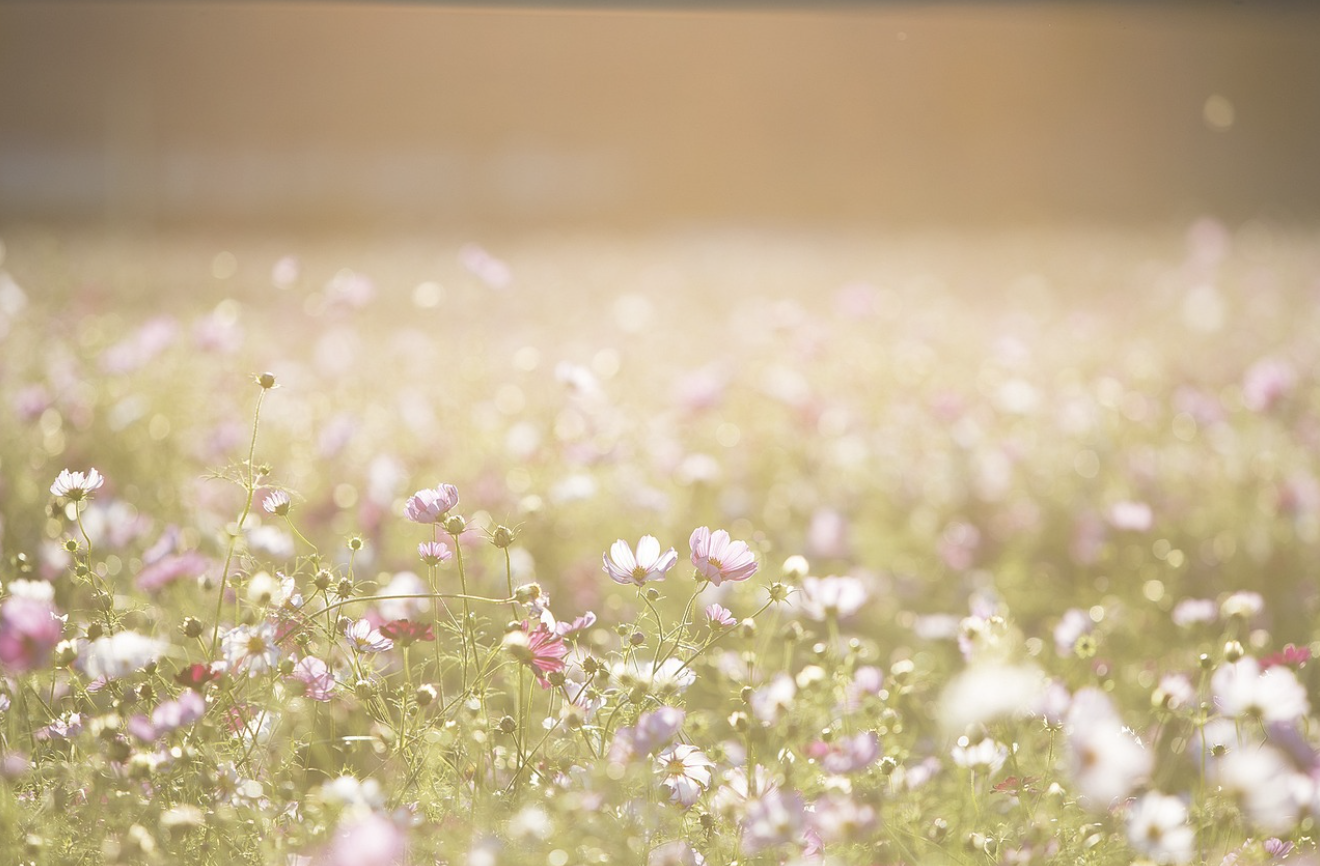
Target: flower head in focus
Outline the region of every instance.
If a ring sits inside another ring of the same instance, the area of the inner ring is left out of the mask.
[[[635,554],[624,539],[619,539],[612,545],[608,554],[603,557],[604,570],[617,584],[642,586],[648,582],[664,580],[666,573],[677,563],[677,553],[672,547],[662,554],[658,540],[652,536],[642,536],[637,545]]]
[[[440,522],[449,510],[458,505],[459,495],[455,486],[451,484],[442,484],[435,488],[419,490],[408,499],[405,508],[408,519],[417,523],[427,524]]]
[[[95,468],[90,468],[87,473],[71,471],[67,469],[62,470],[50,489],[51,494],[57,497],[62,497],[72,502],[79,502],[89,498],[91,493],[103,485],[104,479]]]
[[[732,541],[727,531],[721,529],[712,533],[708,527],[701,527],[693,531],[690,537],[691,561],[698,571],[713,584],[717,586],[726,580],[733,581],[744,581],[757,571],[758,565],[748,545],[743,541]]]

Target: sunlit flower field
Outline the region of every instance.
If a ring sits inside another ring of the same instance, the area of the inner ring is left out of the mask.
[[[1320,234],[1205,219],[1152,232],[810,233],[705,230],[618,238],[587,234],[333,242],[108,241],[28,232],[5,237],[0,276],[0,862],[319,866],[680,864],[1313,863],[1320,802],[1320,731],[1313,718],[1320,510]]]

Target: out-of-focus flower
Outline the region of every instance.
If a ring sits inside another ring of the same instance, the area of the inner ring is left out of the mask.
[[[1244,813],[1263,831],[1273,834],[1290,832],[1297,820],[1302,808],[1296,795],[1305,788],[1306,781],[1278,750],[1267,744],[1255,747],[1232,750],[1211,765],[1211,777],[1225,794],[1239,803]]]
[[[783,671],[775,675],[767,684],[755,690],[750,697],[750,705],[754,717],[763,724],[770,725],[777,722],[781,713],[792,707],[797,691],[796,685],[792,677]]]
[[[62,637],[63,623],[54,606],[48,601],[12,595],[0,603],[0,665],[13,673],[24,673],[43,666]]]
[[[823,621],[830,618],[841,619],[849,617],[861,609],[867,599],[867,593],[860,579],[849,576],[829,576],[822,578],[808,576],[802,580],[802,604],[804,613],[812,619]]]
[[[973,725],[987,723],[996,719],[1028,714],[1034,710],[1045,685],[1044,676],[1038,668],[989,662],[972,665],[955,677],[945,688],[940,699],[940,715],[945,730],[951,734],[960,734]]]
[[[1149,530],[1153,524],[1153,513],[1151,507],[1144,502],[1132,501],[1122,501],[1116,503],[1110,508],[1108,516],[1109,523],[1116,529],[1137,532],[1144,532]]]
[[[680,731],[686,716],[685,710],[667,706],[642,714],[635,726],[617,729],[608,754],[611,761],[617,763],[625,763],[640,755],[647,755],[670,742]]]
[[[1092,632],[1095,624],[1087,612],[1078,608],[1072,608],[1064,612],[1060,621],[1056,626],[1053,634],[1056,646],[1056,651],[1061,655],[1066,656],[1071,655],[1079,638]]]
[[[708,527],[701,527],[693,531],[690,537],[691,561],[698,571],[713,584],[719,586],[724,580],[735,581],[745,580],[757,571],[758,565],[748,545],[743,541],[732,541],[727,531],[720,529],[712,533]]]
[[[453,484],[442,484],[435,488],[419,490],[406,502],[405,512],[409,520],[424,524],[441,522],[447,512],[459,503],[459,493]]]
[[[952,751],[951,756],[956,765],[981,773],[995,773],[1002,767],[1009,755],[1008,746],[989,737],[971,744],[966,737],[961,737]]]
[[[104,484],[104,479],[95,468],[89,469],[87,473],[71,471],[67,468],[62,470],[50,489],[51,494],[57,497],[63,497],[73,502],[79,502],[88,498],[92,492],[100,488]]]
[[[655,761],[657,772],[662,775],[661,784],[670,790],[672,800],[686,807],[693,805],[702,791],[708,788],[711,782],[711,769],[715,766],[698,747],[688,744],[677,744],[657,754]]]
[[[1152,756],[1122,723],[1106,694],[1094,688],[1084,688],[1075,695],[1067,716],[1066,733],[1074,783],[1079,791],[1083,805],[1095,811],[1106,811],[1114,801],[1128,795],[1150,772],[1153,762]]]
[[[195,663],[180,670],[174,678],[177,683],[195,691],[201,691],[207,682],[217,680],[223,676],[223,670],[211,665],[200,663]]]
[[[406,647],[418,641],[430,642],[436,640],[431,624],[416,622],[406,619],[397,619],[380,626],[380,633],[400,647]]]
[[[1256,718],[1266,722],[1289,721],[1308,714],[1310,709],[1306,690],[1297,680],[1292,670],[1286,667],[1275,666],[1263,671],[1255,659],[1247,656],[1234,663],[1221,665],[1212,676],[1211,684],[1216,703],[1223,714],[1233,718]]]
[[[805,807],[800,794],[772,787],[760,797],[749,803],[742,824],[744,834],[743,841],[745,850],[754,854],[773,846],[797,840],[804,828],[806,816]]]
[[[1190,598],[1179,601],[1175,606],[1171,614],[1171,618],[1174,624],[1184,628],[1196,624],[1213,622],[1219,616],[1219,607],[1213,600],[1207,599]]]
[[[1233,593],[1223,600],[1220,607],[1221,616],[1228,618],[1237,617],[1243,619],[1249,619],[1260,614],[1264,608],[1264,599],[1259,593],[1252,591],[1239,591]]]
[[[304,684],[306,697],[319,702],[325,702],[330,700],[335,681],[333,675],[324,661],[314,656],[307,656],[300,660],[295,666],[292,672],[292,678]]]
[[[1284,666],[1292,668],[1299,668],[1305,666],[1312,656],[1309,648],[1305,646],[1299,647],[1290,643],[1279,652],[1271,654],[1261,659],[1260,664],[1262,670],[1267,670],[1272,667],[1279,666]]]
[[[406,837],[403,831],[393,822],[373,812],[361,812],[343,822],[329,844],[324,866],[397,866],[403,862],[407,853]]]
[[[127,630],[91,641],[79,654],[78,665],[89,678],[111,680],[122,678],[158,660],[168,647],[164,641],[147,637],[135,631]]]
[[[659,542],[655,537],[648,535],[642,537],[637,545],[635,554],[624,539],[619,539],[612,545],[608,554],[603,556],[604,570],[613,581],[622,585],[644,586],[647,582],[664,580],[666,574],[677,562],[677,553],[672,547],[662,554]]]
[[[812,810],[807,816],[810,827],[815,830],[824,843],[844,843],[857,841],[873,831],[879,822],[874,806],[856,802],[852,797],[840,794],[835,794],[817,799]]]
[[[687,843],[681,840],[673,840],[661,844],[652,849],[648,855],[646,866],[703,866],[706,862],[704,857]]]
[[[850,737],[841,737],[830,742],[816,741],[807,746],[806,753],[820,762],[822,769],[831,774],[844,774],[856,772],[869,766],[880,757],[880,746],[878,736],[872,732],[863,732]]]
[[[598,621],[595,612],[589,611],[577,617],[572,621],[556,621],[553,630],[558,636],[565,637],[592,627]]]
[[[1191,862],[1194,853],[1195,833],[1188,823],[1188,808],[1182,799],[1152,790],[1135,803],[1128,815],[1128,839],[1133,848],[1150,857],[1159,863],[1180,864]]]
[[[1278,358],[1263,358],[1252,365],[1245,373],[1242,388],[1244,405],[1256,413],[1268,411],[1291,392],[1296,386],[1298,378],[1296,370],[1289,362]]]

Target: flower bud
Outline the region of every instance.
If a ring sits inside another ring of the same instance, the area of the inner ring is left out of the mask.
[[[331,584],[332,576],[330,572],[324,569],[316,571],[313,581],[316,590],[323,592],[327,590]]]
[[[423,684],[417,687],[415,694],[415,698],[416,704],[420,707],[424,707],[428,706],[438,699],[438,694],[436,688],[430,684]]]
[[[1236,640],[1230,640],[1225,644],[1224,651],[1225,660],[1231,664],[1238,662],[1244,657],[1245,653],[1242,644]]]
[[[516,534],[514,530],[504,525],[498,525],[492,534],[491,539],[492,544],[496,547],[502,549],[508,548],[515,541]]]
[[[185,637],[192,639],[198,638],[202,634],[203,628],[201,621],[194,617],[189,616],[185,618],[181,625],[181,629]]]
[[[508,735],[513,733],[517,729],[517,725],[514,719],[510,715],[506,715],[498,721],[498,730],[502,733]]]
[[[360,536],[352,536],[348,542],[348,548],[352,551],[356,552],[361,550],[365,544]]]
[[[446,518],[442,525],[445,531],[451,535],[456,536],[464,532],[466,528],[466,520],[460,515],[455,514]]]
[[[268,371],[257,376],[256,381],[263,390],[270,390],[276,387],[276,379],[274,375]]]

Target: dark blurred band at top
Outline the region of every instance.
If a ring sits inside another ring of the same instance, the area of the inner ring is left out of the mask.
[[[1209,213],[1228,219],[1314,220],[1320,213],[1320,3],[1117,4],[684,3],[528,4],[488,9],[429,3],[22,3],[0,4],[0,224],[44,222],[146,227],[226,225],[326,228],[494,225],[516,228],[567,225],[639,227],[689,221],[861,221],[921,225],[1165,221]]]

